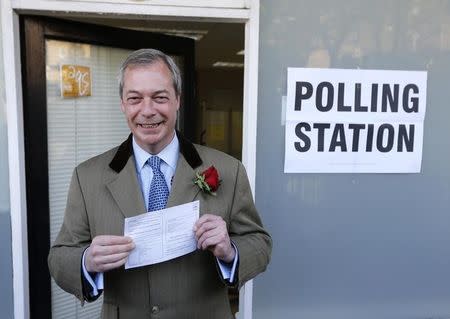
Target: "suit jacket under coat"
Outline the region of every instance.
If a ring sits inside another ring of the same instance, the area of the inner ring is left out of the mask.
[[[75,168],[71,181],[63,225],[49,253],[49,270],[58,285],[81,300],[91,301],[87,295],[85,283],[82,278],[81,265],[82,254],[96,235],[123,235],[124,219],[147,211],[137,177],[131,136],[118,147],[86,161]],[[190,254],[163,263],[126,270],[123,267],[104,273],[104,295],[102,318],[128,318],[132,319],[147,318],[190,318],[194,319],[209,318],[232,318],[227,293],[227,287],[218,273],[214,256],[209,251],[196,251]],[[239,259],[237,283],[239,287],[265,269],[270,259],[272,239],[264,229],[255,207],[245,169],[239,161],[221,152],[190,143],[178,133],[180,153],[167,206],[174,206],[196,200],[200,200],[200,214],[209,213],[220,215],[227,223],[230,237],[239,250]],[[203,193],[193,182],[195,173],[206,169],[212,165],[216,166],[222,180],[216,196]]]

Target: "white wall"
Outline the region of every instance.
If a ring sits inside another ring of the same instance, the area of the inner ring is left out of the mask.
[[[12,273],[11,238],[11,224],[9,196],[8,152],[7,128],[6,113],[6,101],[4,87],[4,75],[3,58],[2,54],[3,48],[2,38],[0,36],[0,250],[1,254],[0,263],[0,280],[1,284],[0,301],[0,307],[2,314],[2,318],[13,318],[13,296]],[[0,34],[2,34],[1,25],[1,11],[0,14]]]

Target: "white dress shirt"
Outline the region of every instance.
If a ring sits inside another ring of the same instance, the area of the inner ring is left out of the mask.
[[[160,169],[164,176],[170,193],[171,187],[177,164],[179,155],[179,142],[176,133],[171,142],[159,153],[155,155],[150,154],[144,150],[138,145],[133,136],[132,144],[136,167],[136,171],[145,203],[145,206],[148,211],[148,204],[150,187],[153,176],[153,172],[151,168],[147,163],[148,159],[152,156],[157,156],[161,158],[161,165]],[[228,264],[216,258],[223,277],[227,282],[233,283],[238,260],[238,251],[233,242],[232,244],[236,252],[234,260]],[[103,273],[97,273],[92,277],[86,269],[85,264],[85,253],[83,253],[82,262],[83,274],[92,287],[91,296],[97,296],[100,292],[97,290],[103,289]]]

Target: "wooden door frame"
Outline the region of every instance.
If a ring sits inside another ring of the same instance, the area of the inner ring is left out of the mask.
[[[257,106],[258,84],[259,11],[259,0],[216,0],[212,1],[194,0],[178,0],[156,1],[155,4],[134,3],[125,0],[112,3],[102,0],[5,0],[0,3],[0,10],[2,27],[3,59],[6,80],[5,84],[8,136],[8,153],[12,241],[14,308],[14,318],[29,318],[30,314],[29,302],[27,209],[26,192],[23,113],[20,62],[20,38],[19,15],[27,14],[53,15],[57,13],[71,17],[83,16],[108,17],[112,16],[128,19],[138,16],[151,18],[218,22],[245,23],[245,48],[243,126],[243,145],[242,160],[246,168],[254,195],[256,159]],[[253,285],[251,280],[240,290],[240,307],[239,318],[252,319],[252,293]]]

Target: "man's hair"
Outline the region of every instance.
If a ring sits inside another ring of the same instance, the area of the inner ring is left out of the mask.
[[[123,62],[119,70],[119,74],[118,78],[119,82],[119,92],[121,99],[123,94],[124,76],[125,70],[129,67],[150,65],[160,61],[165,63],[172,75],[173,86],[177,97],[181,96],[182,88],[182,83],[180,70],[172,58],[161,51],[154,49],[141,49],[131,53]]]

